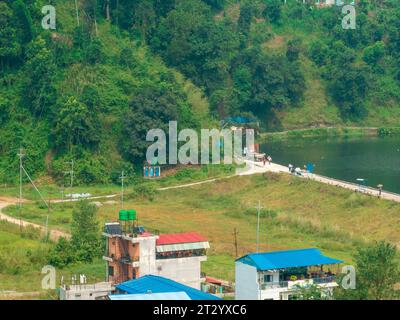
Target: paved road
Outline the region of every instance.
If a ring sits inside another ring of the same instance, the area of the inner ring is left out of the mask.
[[[379,197],[379,191],[376,189],[368,187],[361,188],[360,185],[319,175],[307,173],[303,173],[302,176],[298,176],[301,178],[304,178],[335,186],[355,191],[358,191],[371,196]],[[271,172],[284,173],[289,174],[288,167],[273,163],[264,166],[262,162],[254,162],[255,167],[259,167],[255,169],[244,174],[250,174],[267,172]],[[382,191],[381,196],[382,199],[391,200],[391,201],[400,202],[400,195],[390,192]]]

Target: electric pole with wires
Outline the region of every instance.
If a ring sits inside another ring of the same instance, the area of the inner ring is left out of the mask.
[[[124,209],[124,180],[128,177],[126,176],[125,175],[124,171],[123,170],[120,177],[121,181],[121,209]]]
[[[23,172],[22,159],[24,158],[25,154],[24,150],[21,146],[17,155],[19,158],[19,212],[20,228],[20,232],[22,232],[22,215],[21,217],[22,211],[22,176]]]
[[[257,227],[256,246],[256,251],[258,254],[259,250],[259,236],[260,220],[260,212],[263,208],[260,201],[258,201],[258,206],[254,207],[257,209]]]
[[[65,174],[69,174],[70,176],[70,186],[71,190],[73,186],[74,173],[74,162],[73,158],[71,161],[65,163],[71,166],[71,169],[68,171],[64,172]]]
[[[235,254],[236,259],[238,256],[238,247],[237,236],[239,233],[235,227],[233,233],[234,238]]]

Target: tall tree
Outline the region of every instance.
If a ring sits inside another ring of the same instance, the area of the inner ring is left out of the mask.
[[[397,294],[394,287],[400,280],[400,271],[396,256],[397,252],[396,246],[384,241],[380,241],[363,248],[358,249],[354,257],[356,265],[356,289],[350,289],[346,290],[340,289],[335,293],[337,299],[359,299],[376,300],[391,299],[395,298]]]
[[[15,40],[16,35],[16,31],[13,25],[12,16],[12,11],[9,7],[5,2],[0,2],[0,56],[1,70],[4,70],[5,65],[9,65],[10,61],[11,61],[19,55],[20,51],[20,44]]]
[[[62,105],[56,118],[56,122],[54,132],[56,146],[60,149],[67,147],[69,152],[72,152],[73,147],[76,146],[79,148],[92,148],[96,146],[100,139],[100,135],[99,120],[96,113],[89,110],[87,106],[80,102],[74,97],[69,97]]]
[[[33,38],[34,33],[33,28],[32,19],[29,11],[24,1],[20,0],[13,1],[14,22],[16,26],[17,30],[17,36],[20,43],[24,45],[30,42]]]
[[[48,115],[55,102],[56,96],[56,91],[53,82],[56,72],[56,67],[51,50],[49,50],[45,40],[39,37],[27,47],[27,61],[24,67],[24,83],[22,97],[23,95],[24,104],[30,106],[31,113],[38,117],[45,115]]]

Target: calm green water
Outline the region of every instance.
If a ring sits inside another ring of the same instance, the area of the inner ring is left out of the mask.
[[[384,190],[400,193],[400,137],[368,137],[362,138],[310,139],[292,140],[267,143],[260,146],[261,151],[266,153],[272,156],[274,162],[284,165],[292,164],[296,167],[302,167],[307,163],[315,163],[315,173],[338,179],[356,183],[357,178],[367,179],[369,186],[375,187],[379,184],[384,184]]]

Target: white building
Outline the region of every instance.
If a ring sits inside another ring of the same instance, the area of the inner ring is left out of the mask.
[[[333,290],[337,285],[332,269],[343,261],[324,256],[318,249],[310,248],[311,249],[292,250],[249,254],[236,260],[235,265],[235,296],[237,300],[289,300],[293,298],[293,293],[301,287],[306,288],[314,284],[324,289],[322,292],[327,295],[331,294]]]
[[[203,237],[195,232],[175,234],[164,234],[156,235],[146,232],[142,227],[138,228],[130,228],[126,231],[122,230],[120,223],[107,223],[103,234],[107,239],[107,247],[105,256],[102,258],[107,262],[106,277],[107,281],[116,284],[120,283],[146,275],[156,275],[165,277],[197,289],[201,289],[201,262],[207,261],[206,251],[209,247],[208,241]]]
[[[110,293],[116,289],[108,282],[101,282],[103,283],[89,284],[67,285],[62,285],[60,288],[60,292],[59,296],[60,300],[92,300],[105,299]]]

